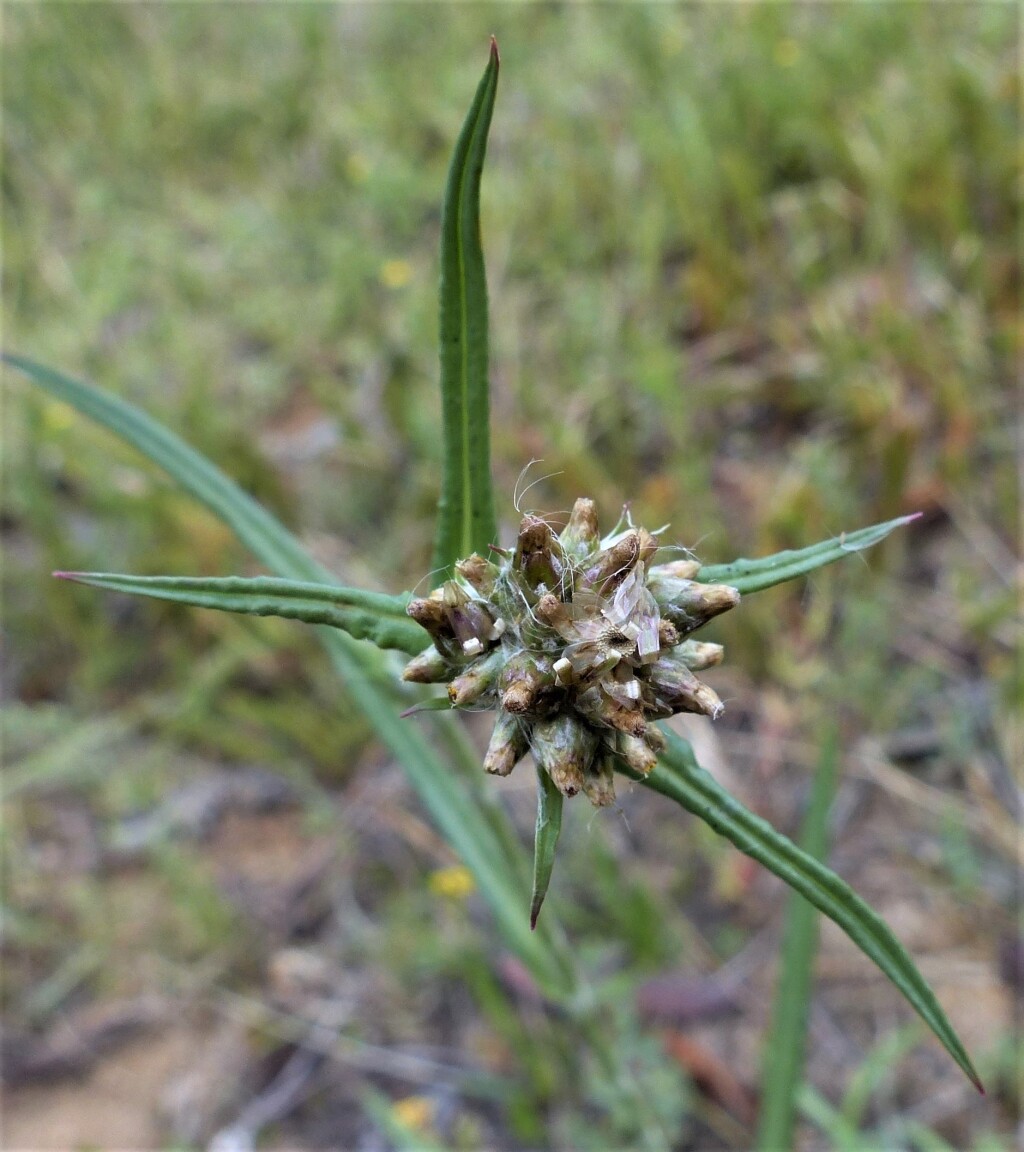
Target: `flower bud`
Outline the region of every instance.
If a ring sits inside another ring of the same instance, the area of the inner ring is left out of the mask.
[[[612,759],[607,755],[599,753],[584,772],[583,789],[585,793],[595,807],[611,806],[615,801],[614,771]]]
[[[568,523],[558,539],[565,554],[575,560],[582,560],[594,552],[599,543],[598,517],[596,507],[593,501],[585,498],[580,498],[575,501]]]
[[[648,587],[658,603],[663,617],[667,618],[685,634],[697,628],[713,617],[737,605],[740,600],[740,592],[727,585],[705,585],[691,580],[652,576],[648,579]]]
[[[402,672],[402,680],[417,683],[439,683],[447,679],[450,673],[450,665],[448,660],[432,645],[408,662]]]
[[[592,588],[601,596],[610,597],[618,586],[632,570],[638,561],[640,553],[640,534],[634,529],[623,534],[618,541],[595,556],[592,563],[583,573],[582,583],[585,587]]]
[[[724,656],[724,649],[720,644],[687,640],[677,646],[672,654],[674,658],[681,660],[690,670],[696,672],[720,664]]]
[[[680,638],[679,633],[675,626],[669,621],[665,619],[659,619],[657,627],[658,629],[658,643],[660,649],[673,648],[680,643]]]
[[[645,739],[640,739],[620,732],[617,736],[615,746],[617,752],[622,758],[634,771],[646,776],[653,770],[657,763],[657,756]]]
[[[578,694],[575,708],[596,726],[610,728],[638,737],[643,736],[646,730],[646,722],[641,708],[643,703],[639,700],[633,708],[624,706],[605,692],[601,686],[595,685]]]
[[[695,676],[683,662],[672,657],[659,659],[650,669],[649,682],[657,703],[669,708],[672,713],[683,711],[701,713],[716,719],[725,707],[715,692]]]
[[[488,773],[503,776],[509,775],[515,766],[528,750],[528,743],[524,726],[518,718],[503,710],[499,710],[489,744],[484,757],[483,766]]]
[[[443,602],[439,599],[431,598],[419,598],[411,600],[406,609],[407,614],[433,636],[437,640],[450,640],[454,638],[454,634],[449,623]]]
[[[644,527],[637,529],[639,538],[639,563],[648,564],[658,550],[660,546],[656,538]]]
[[[464,559],[457,561],[454,567],[456,572],[468,583],[481,594],[487,596],[493,589],[500,572],[498,566],[474,552]]]
[[[505,653],[498,647],[485,657],[473,663],[463,673],[452,680],[448,687],[448,695],[453,707],[464,707],[474,702],[495,686],[499,673],[505,662]]]
[[[528,586],[535,590],[543,585],[550,591],[559,586],[563,566],[558,542],[547,522],[538,517],[527,515],[522,520],[513,563],[516,570],[522,573]]]
[[[530,712],[534,707],[543,689],[554,683],[554,675],[549,663],[526,652],[522,652],[508,660],[500,674],[499,685],[503,706],[508,712],[519,714]]]
[[[592,763],[597,747],[597,734],[570,713],[562,712],[536,722],[531,733],[531,748],[538,763],[549,775],[558,789],[567,797],[575,796],[585,785],[585,769]]]
[[[548,592],[541,596],[534,608],[534,614],[545,624],[562,634],[570,627],[572,619],[570,608],[552,593]]]
[[[649,579],[658,580],[674,579],[679,580],[693,580],[699,572],[701,567],[700,562],[693,560],[675,560],[651,567],[649,571]]]

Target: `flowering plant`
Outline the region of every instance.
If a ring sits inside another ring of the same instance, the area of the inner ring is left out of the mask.
[[[722,659],[722,647],[691,638],[700,625],[752,594],[869,547],[914,517],[903,517],[792,552],[716,565],[663,553],[658,534],[633,525],[628,514],[602,539],[593,502],[580,498],[560,531],[539,516],[525,515],[513,546],[499,548],[489,462],[486,287],[479,221],[479,189],[498,78],[498,54],[492,52],[455,150],[444,205],[441,252],[441,381],[446,457],[434,553],[440,587],[422,599],[340,586],[275,519],[208,461],[133,406],[24,357],[8,354],[4,361],[132,444],[228,524],[275,576],[198,578],[60,572],[56,575],[103,588],[240,613],[281,616],[322,626],[320,634],[347,686],[405,770],[441,831],[473,872],[505,938],[547,995],[585,1014],[588,999],[576,963],[556,925],[537,923],[551,876],[564,799],[582,791],[598,807],[614,802],[616,771],[673,799],[771,870],[843,929],[897,986],[969,1077],[979,1083],[969,1057],[927,984],[889,928],[835,873],[747,810],[696,764],[690,745],[658,722],[683,711],[718,716],[723,703],[697,675]],[[483,789],[478,757],[449,711],[487,706],[498,714],[482,766],[491,774],[506,775],[530,749],[538,766],[538,809],[529,930],[524,917],[526,884],[521,852],[507,820]],[[427,711],[429,738],[398,718],[412,711]],[[424,698],[419,684],[448,683],[445,696]],[[410,657],[400,674],[393,652]]]

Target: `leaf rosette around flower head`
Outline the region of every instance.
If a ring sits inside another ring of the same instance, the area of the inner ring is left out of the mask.
[[[564,796],[585,792],[595,805],[604,806],[614,801],[613,760],[617,754],[637,772],[650,773],[664,738],[650,722],[687,711],[717,717],[724,708],[716,693],[695,674],[721,661],[722,647],[689,639],[691,632],[740,601],[733,587],[694,581],[699,565],[688,560],[652,565],[659,546],[654,534],[632,525],[627,514],[610,536],[600,538],[594,502],[580,498],[560,535],[539,516],[524,516],[514,550],[495,553],[496,561],[473,554],[455,564],[455,576],[424,598],[411,600],[407,611],[432,637],[433,645],[407,663],[404,679],[424,683],[447,683],[449,699],[454,708],[495,709],[498,717],[484,761],[486,771],[506,776],[528,749]]]

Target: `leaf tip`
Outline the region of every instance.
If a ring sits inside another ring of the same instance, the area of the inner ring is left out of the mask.
[[[535,931],[543,900],[539,900],[534,902],[531,907],[530,916],[530,925],[531,931]]]
[[[77,572],[58,570],[51,573],[52,577],[57,579],[73,581],[79,580],[82,574]]]
[[[497,40],[493,33],[490,38],[490,56],[496,66],[500,64],[500,58]]]

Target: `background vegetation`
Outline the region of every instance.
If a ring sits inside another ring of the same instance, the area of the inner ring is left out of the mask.
[[[1013,907],[1018,795],[1009,768],[1019,710],[1013,367],[1021,341],[1017,247],[1018,11],[1009,5],[632,6],[45,5],[4,9],[4,346],[85,376],[135,401],[184,434],[284,517],[344,582],[401,591],[427,574],[439,469],[435,294],[440,200],[452,144],[495,32],[504,66],[484,185],[484,239],[490,277],[495,471],[507,537],[517,474],[538,457],[529,504],[548,511],[590,493],[612,522],[622,501],[710,561],[777,550],[919,509],[924,519],[871,554],[751,601],[714,628],[728,659],[715,678],[727,716],[690,733],[706,766],[780,828],[796,831],[823,731],[836,719],[844,736],[831,862],[895,925],[974,1053],[991,1092],[975,1101],[936,1046],[920,1040],[897,996],[839,936],[823,930],[801,1139],[804,1147],[1012,1147],[1021,1055],[1010,1012],[1024,953]],[[252,570],[228,533],[114,442],[19,384],[8,389],[4,423],[4,994],[8,1146],[202,1146],[233,1123],[277,1146],[606,1147],[617,1129],[601,1110],[603,1085],[499,948],[469,886],[301,628],[124,600],[49,582],[51,568],[218,573]],[[603,987],[652,1108],[684,1149],[749,1148],[782,907],[780,886],[656,797],[634,793],[603,817],[571,804],[550,905]],[[522,770],[497,790],[529,838],[533,779]],[[287,1108],[265,1111],[281,1084],[294,1086]]]

